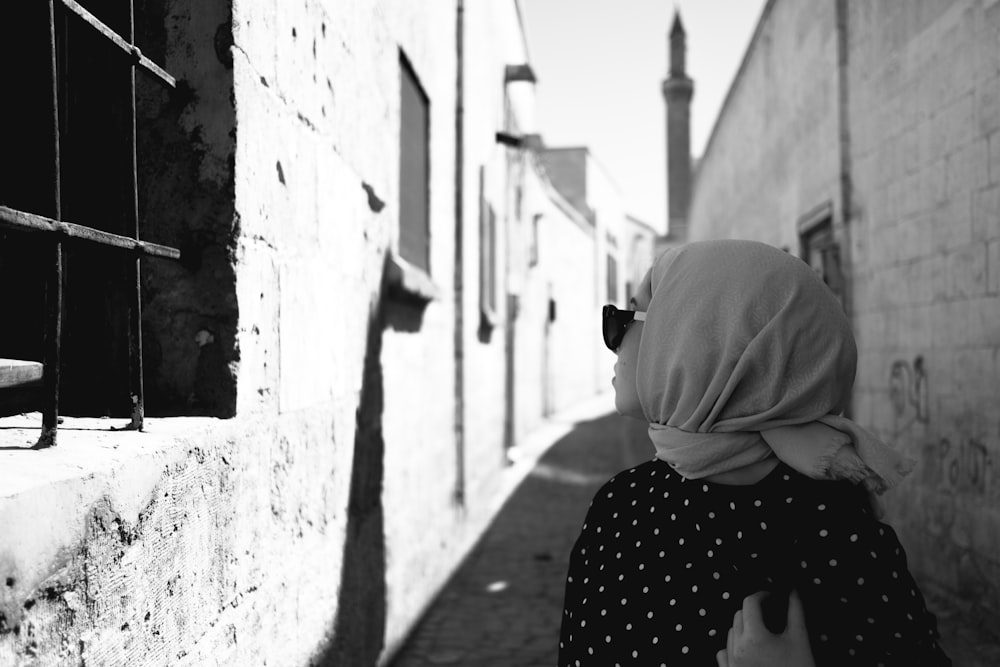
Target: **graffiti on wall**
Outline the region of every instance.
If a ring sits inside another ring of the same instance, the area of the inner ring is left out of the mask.
[[[971,437],[954,439],[946,437],[940,440],[937,449],[937,477],[943,486],[956,492],[981,498],[987,498],[1000,492],[996,487],[995,480],[997,471],[990,451],[985,442],[980,439]]]
[[[928,424],[930,420],[929,411],[929,391],[923,355],[917,355],[911,363],[905,360],[898,360],[892,363],[889,380],[889,393],[895,419],[894,437],[914,423]]]

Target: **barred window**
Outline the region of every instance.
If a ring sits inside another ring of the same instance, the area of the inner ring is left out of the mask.
[[[131,429],[141,429],[144,416],[140,257],[180,258],[179,250],[140,239],[136,149],[136,70],[171,89],[176,80],[135,47],[133,7],[129,1],[94,3],[94,12],[73,0],[43,2],[4,3],[0,10],[0,64],[4,75],[6,99],[0,117],[0,279],[5,315],[0,337],[0,414],[42,410],[42,432],[36,448],[54,445],[59,412],[100,416],[128,415]]]

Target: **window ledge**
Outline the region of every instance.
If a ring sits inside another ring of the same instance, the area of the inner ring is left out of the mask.
[[[391,296],[402,300],[415,301],[423,305],[442,298],[442,290],[433,281],[428,273],[422,269],[413,265],[391,251],[388,258],[388,284]]]
[[[88,513],[105,498],[123,520],[134,526],[161,483],[167,470],[180,465],[189,457],[207,458],[217,456],[214,443],[226,442],[235,427],[231,420],[202,417],[147,418],[144,432],[119,430],[128,420],[64,417],[59,428],[57,446],[41,450],[32,449],[40,434],[41,414],[36,412],[0,418],[0,541],[4,546],[3,575],[7,580],[6,587],[0,586],[0,612],[15,623],[22,613],[20,604],[50,576],[54,568],[86,538]]]

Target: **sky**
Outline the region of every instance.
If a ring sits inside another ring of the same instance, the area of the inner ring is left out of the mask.
[[[691,111],[691,146],[694,157],[701,155],[723,101],[742,60],[766,0],[521,0],[530,61],[538,80],[536,94],[538,130],[547,146],[587,146],[621,192],[627,211],[662,232],[666,229],[665,105],[660,86],[668,71],[668,35],[676,9],[687,34],[687,73],[695,81]]]

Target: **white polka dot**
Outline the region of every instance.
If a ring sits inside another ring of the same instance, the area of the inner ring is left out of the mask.
[[[612,498],[613,496],[613,492],[608,492],[607,497],[608,498]]]
[[[736,509],[734,501],[729,503],[731,511]]]
[[[717,537],[715,541],[717,545],[721,545],[722,543],[722,539]]]
[[[647,614],[647,618],[650,619],[652,619],[654,615],[655,614],[651,611],[650,610]]]
[[[737,537],[738,539],[742,539],[742,531],[737,531]]]
[[[683,503],[685,507],[689,505],[689,499],[685,499]]]
[[[656,645],[659,642],[658,637],[654,636],[652,639],[652,644]]]
[[[637,658],[638,656],[638,652],[637,650],[633,650],[632,652],[632,656],[633,658]]]
[[[584,619],[585,620],[581,620],[580,625],[581,627],[585,627],[586,625],[586,620]]]
[[[713,578],[716,580],[720,580],[720,576],[719,572],[714,572],[713,574]]]
[[[661,550],[658,555],[659,555],[660,558],[662,558],[665,556],[665,552]]]
[[[784,501],[788,504],[792,503],[793,499],[792,497],[787,497]]]
[[[663,494],[663,498],[668,498],[669,496],[669,492],[664,492]]]
[[[622,598],[621,601],[621,605],[625,606],[627,603],[627,598]]]
[[[637,524],[637,519],[633,519],[632,524],[634,526],[638,525]]]
[[[715,518],[715,516],[714,512],[709,512],[708,514],[708,518],[713,519]]]
[[[856,534],[851,534],[849,539],[850,539],[851,542],[856,542],[858,538],[858,535]]]
[[[818,532],[821,537],[825,537],[828,535],[828,531],[826,529],[822,529]]]
[[[708,635],[709,637],[713,637],[717,634],[717,630],[715,629],[710,629]]]
[[[869,624],[873,624],[875,623],[875,619],[871,617],[869,617],[868,616],[867,621]]]
[[[864,639],[862,635],[859,634],[855,636],[855,637],[858,642],[863,642],[863,638]]]
[[[623,581],[624,577],[623,573],[622,575],[621,573],[618,578],[619,581]]]
[[[668,583],[671,581],[671,577],[669,574],[664,577],[664,581]]]
[[[675,630],[677,631],[681,631],[682,629],[682,624],[678,623],[677,625],[676,623]]]
[[[819,585],[821,584],[821,582],[820,578],[814,578],[813,581],[814,584]]]
[[[676,604],[676,599],[672,599],[669,601],[669,605],[671,606],[675,606]]]
[[[837,561],[836,559],[832,559],[829,561],[829,565],[832,567],[836,567],[837,565]]]
[[[767,528],[767,526],[765,522],[760,522],[760,525],[762,530],[766,530]]]
[[[638,547],[641,545],[641,541],[637,541],[635,546]]]
[[[708,550],[707,552],[707,556],[709,557],[713,557],[714,553],[713,550]]]
[[[638,568],[640,571],[644,570],[644,564],[639,564]]]
[[[606,643],[610,643],[612,638],[611,635],[606,635],[605,639]]]
[[[689,651],[689,647],[687,646],[683,646],[681,650],[682,654],[687,654]]]
[[[693,585],[691,588],[692,592],[697,592],[698,588],[698,586],[697,585]]]
[[[699,615],[703,617],[706,616],[707,613],[705,609],[704,608],[700,608],[702,609],[699,609]]]
[[[601,613],[601,616],[606,616],[607,612],[607,610],[606,609],[602,609],[600,613]]]
[[[703,492],[708,492],[709,488],[707,485],[703,485],[702,488]]]
[[[825,634],[821,634],[820,636],[820,640],[826,642],[824,641],[828,641],[829,637]]]
[[[655,535],[659,535],[659,528],[655,528],[653,531],[654,536]]]
[[[627,631],[632,629],[632,625],[631,623],[627,623],[625,627]]]
[[[762,503],[761,500],[758,499],[754,501],[754,506],[757,507],[761,507]]]
[[[723,592],[722,597],[722,599],[727,600],[731,597],[730,596],[729,592]]]
[[[683,545],[685,542],[684,538],[680,538],[678,541],[679,546],[680,545]]]

